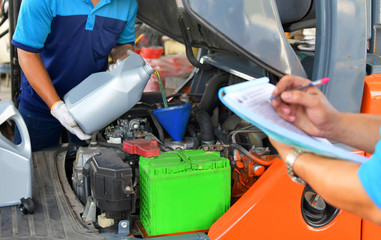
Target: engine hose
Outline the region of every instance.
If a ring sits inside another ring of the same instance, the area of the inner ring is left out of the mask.
[[[229,78],[229,75],[225,73],[221,73],[214,76],[207,82],[204,93],[201,100],[199,104],[199,107],[205,109],[206,112],[211,116],[214,109],[217,105],[219,101],[218,96],[218,92],[221,87],[228,82]]]
[[[208,113],[203,109],[199,108],[195,108],[194,110],[196,117],[196,119],[200,127],[201,133],[201,142],[204,143],[211,143],[215,141],[214,132],[214,128],[210,117]]]
[[[194,125],[188,125],[187,130],[189,134],[192,138],[194,141],[193,149],[198,149],[199,145],[200,147],[200,142],[198,138],[197,134],[193,126]]]
[[[252,154],[243,147],[241,145],[234,143],[233,142],[230,146],[236,149],[255,162],[259,164],[264,166],[268,166],[272,164],[273,160],[264,160],[260,158],[259,158]]]
[[[158,132],[159,136],[159,139],[163,144],[165,140],[163,128],[162,127],[154,115],[151,110],[148,110],[150,116]]]
[[[198,106],[194,108],[194,112],[196,116],[196,119],[200,127],[201,131],[201,139],[202,143],[210,144],[215,142],[214,129],[210,116],[217,105],[218,101],[217,93],[220,88],[225,84],[226,84],[229,78],[229,75],[225,73],[221,73],[216,75],[209,80],[207,84],[202,98]]]
[[[90,166],[89,162],[86,162],[83,167],[83,195],[83,199],[81,199],[83,202],[83,204],[86,204],[88,197],[91,196],[91,192],[90,177]]]

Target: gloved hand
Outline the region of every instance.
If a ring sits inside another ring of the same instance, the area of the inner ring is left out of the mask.
[[[63,101],[58,101],[53,105],[51,109],[51,113],[67,130],[73,134],[75,134],[78,138],[82,140],[86,140],[91,138],[91,136],[84,133],[83,131],[78,125],[71,115],[66,105]]]
[[[122,61],[121,59],[117,59],[116,63],[112,64],[109,65],[108,70],[109,71],[111,71],[115,69]]]

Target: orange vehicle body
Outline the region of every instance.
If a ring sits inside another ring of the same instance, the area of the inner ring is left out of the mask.
[[[381,115],[381,74],[374,74],[366,77],[365,80],[363,95],[363,99],[361,108],[361,112],[363,113]]]
[[[209,238],[217,240],[260,239],[307,239],[312,240],[325,239],[368,240],[381,239],[381,227],[359,217],[345,211],[341,210],[335,218],[328,224],[318,229],[307,224],[302,215],[301,210],[301,203],[304,186],[292,181],[287,174],[286,167],[282,160],[276,158],[273,163],[242,197],[220,218],[212,225],[208,233]],[[381,114],[381,74],[366,76],[361,113]],[[361,151],[356,151],[357,154],[367,154]]]

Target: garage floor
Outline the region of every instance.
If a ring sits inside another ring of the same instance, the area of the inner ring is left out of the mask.
[[[35,206],[33,215],[29,214],[25,215],[18,210],[17,206],[5,207],[0,208],[0,239],[63,239],[84,240],[89,239],[94,240],[106,238],[98,234],[94,227],[84,224],[76,219],[76,215],[73,210],[81,206],[74,206],[69,204],[68,200],[72,196],[65,191],[65,185],[61,185],[63,158],[64,160],[64,152],[60,149],[56,150],[41,152],[37,152],[33,154],[33,164],[34,168],[33,173],[33,201]]]

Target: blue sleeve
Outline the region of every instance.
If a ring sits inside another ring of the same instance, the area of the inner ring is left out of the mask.
[[[17,25],[12,40],[13,45],[26,51],[35,52],[40,52],[44,45],[47,37],[50,32],[51,23],[53,18],[53,14],[51,6],[52,3],[51,0],[23,0],[21,4]]]
[[[381,140],[377,143],[375,151],[371,158],[366,162],[361,165],[358,171],[358,175],[361,182],[365,190],[374,203],[381,209]]]
[[[138,8],[138,4],[137,0],[133,0],[129,1],[130,6],[129,7],[129,11],[127,21],[123,30],[119,37],[118,42],[118,44],[134,43],[135,41],[135,29],[134,29],[136,18]]]

